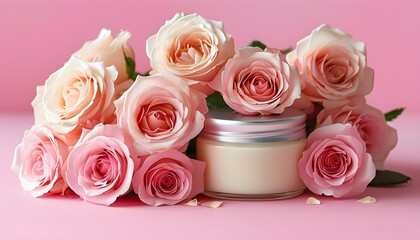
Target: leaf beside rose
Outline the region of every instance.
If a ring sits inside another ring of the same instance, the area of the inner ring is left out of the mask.
[[[398,116],[402,114],[402,112],[406,109],[404,108],[399,108],[395,109],[384,114],[384,115],[386,121],[391,121],[397,118]]]
[[[208,108],[229,108],[229,107],[224,100],[222,95],[217,91],[216,90],[213,94],[209,95],[206,99],[206,101]]]
[[[134,80],[136,79],[138,74],[135,71],[135,62],[132,58],[128,57],[124,54],[125,61],[126,65],[126,72],[130,79]]]
[[[408,183],[411,179],[411,177],[410,177],[398,172],[389,170],[377,170],[374,179],[370,182],[368,186],[375,187],[384,187],[395,186]]]

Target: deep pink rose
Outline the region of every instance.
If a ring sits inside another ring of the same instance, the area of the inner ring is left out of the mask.
[[[254,115],[259,114],[263,115],[278,114],[282,113],[286,107],[291,106],[295,99],[299,98],[300,94],[300,86],[298,74],[295,68],[288,65],[280,51],[268,48],[265,50],[255,47],[246,47],[238,50],[234,57],[228,61],[224,68],[215,80],[211,85],[222,94],[225,101],[231,108],[244,115]]]
[[[25,132],[21,143],[16,147],[12,169],[19,177],[22,186],[25,191],[31,192],[32,196],[37,197],[41,196],[49,192],[58,193],[64,193],[67,186],[63,178],[65,160],[67,159],[68,151],[68,147],[60,140],[56,138],[48,128],[34,125],[31,129]]]
[[[68,156],[66,178],[70,188],[83,199],[87,201],[99,204],[108,205],[112,204],[118,197],[128,192],[131,188],[131,182],[134,170],[134,164],[130,156],[129,150],[125,143],[125,138],[123,132],[115,125],[108,125],[98,124],[91,130],[84,129],[81,137]]]
[[[205,95],[198,92],[192,89],[183,81],[175,77],[170,77],[158,74],[147,77],[138,77],[133,85],[121,98],[116,101],[118,125],[131,137],[133,148],[132,155],[146,155],[171,148],[175,148],[181,151],[185,151],[189,141],[196,136],[202,129],[204,125],[204,113],[208,111],[205,101]]]
[[[173,18],[165,23],[159,30],[157,34],[152,36],[147,40],[146,47],[146,51],[153,69],[152,73],[163,73],[181,78],[194,88],[206,94],[211,93],[211,88],[207,86],[213,79],[229,58],[234,55],[234,46],[232,37],[224,32],[223,22],[206,19],[197,14],[191,14],[177,13]]]
[[[317,121],[317,126],[324,126],[336,123],[350,123],[356,126],[361,137],[366,144],[367,152],[370,153],[377,169],[383,169],[384,162],[390,151],[396,146],[398,139],[396,130],[387,124],[385,120],[384,115],[381,111],[361,101],[360,103],[352,105],[347,105],[342,107],[329,109],[329,108],[324,109],[318,114]]]
[[[116,95],[114,83],[118,73],[114,67],[107,67],[101,62],[86,62],[74,57],[73,57],[60,69],[51,75],[46,81],[44,86],[37,86],[37,94],[32,103],[35,114],[35,123],[40,125],[47,126],[59,137],[65,141],[69,145],[73,145],[81,135],[82,128],[90,128],[99,123],[112,123],[116,120],[114,102]]]
[[[356,127],[349,124],[341,124],[338,123],[318,128],[309,135],[302,158],[298,162],[298,171],[300,176],[306,185],[313,193],[337,197],[335,198],[355,196],[363,192],[374,177],[376,170],[370,154],[366,152],[366,146],[359,134]]]
[[[311,34],[298,42],[296,48],[286,56],[287,61],[292,65],[296,65],[301,76],[302,92],[302,99],[308,98],[312,101],[317,102],[331,101],[338,105],[344,105],[349,99],[363,97],[372,91],[373,87],[373,70],[367,66],[365,44],[355,40],[348,34],[338,29],[324,24],[315,29]]]
[[[121,84],[126,84],[133,83],[133,80],[129,79],[126,68],[125,56],[135,60],[134,52],[132,48],[128,43],[128,41],[131,35],[129,31],[122,31],[114,38],[111,34],[111,30],[105,29],[101,29],[100,33],[96,39],[88,41],[77,51],[71,55],[76,57],[85,61],[92,62],[104,62],[105,67],[114,66],[118,72],[118,76],[115,82],[117,90]]]
[[[167,205],[173,205],[190,198],[204,191],[204,186],[203,181],[205,162],[190,159],[184,154],[174,149],[171,149],[166,151],[152,154],[146,158],[140,168],[135,172],[132,183],[134,191],[138,194],[140,199],[147,204],[152,206]]]

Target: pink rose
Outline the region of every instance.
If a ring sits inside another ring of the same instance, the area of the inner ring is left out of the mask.
[[[114,81],[118,74],[114,67],[105,67],[103,63],[97,62],[86,62],[73,57],[60,69],[51,75],[46,81],[44,86],[37,86],[37,94],[32,103],[35,114],[35,123],[41,125],[48,126],[61,138],[69,145],[74,145],[81,133],[81,128],[91,128],[98,123],[111,123],[115,121],[115,104],[114,106],[115,94]]]
[[[303,111],[307,114],[310,115],[314,115],[318,114],[314,111],[316,111],[317,104],[314,104],[306,95],[301,92],[300,94],[300,98],[296,99],[293,104],[292,107]]]
[[[179,149],[181,151],[185,151],[189,141],[200,133],[204,125],[204,115],[207,111],[207,107],[205,101],[205,95],[190,89],[186,83],[178,78],[165,76],[160,74],[156,74],[148,77],[138,77],[133,85],[121,98],[116,101],[118,125],[132,138],[133,146],[132,155],[144,155],[165,150],[171,148]]]
[[[322,25],[317,28],[308,36],[299,41],[296,48],[286,56],[287,61],[292,65],[296,65],[301,75],[302,93],[302,98],[308,98],[312,101],[317,102],[331,101],[338,105],[343,104],[349,99],[363,97],[372,91],[373,87],[373,70],[366,65],[366,52],[364,43],[355,40],[348,34],[336,28],[333,28],[327,25]]]
[[[127,31],[121,31],[115,38],[111,35],[111,31],[107,29],[101,29],[100,33],[96,39],[89,41],[84,44],[82,48],[77,51],[72,55],[78,58],[88,62],[104,62],[105,66],[108,67],[113,65],[118,72],[118,76],[116,80],[116,84],[118,85],[124,82],[133,82],[129,77],[127,73],[126,67],[126,63],[124,55],[134,60],[135,58],[134,52],[132,48],[128,44],[128,40],[130,37],[130,33]]]
[[[259,114],[263,115],[278,114],[282,113],[286,107],[291,106],[295,99],[299,98],[300,94],[300,87],[298,74],[294,67],[290,67],[285,60],[283,55],[277,49],[266,49],[265,51],[255,47],[246,47],[238,50],[233,58],[229,60],[219,75],[211,85],[222,94],[225,101],[231,108],[244,115],[254,115]]]
[[[131,189],[131,182],[134,170],[134,164],[132,160],[127,146],[126,146],[123,132],[115,125],[108,125],[98,124],[91,130],[84,129],[81,137],[68,156],[66,178],[70,188],[84,200],[98,204],[109,205],[116,201],[117,197],[125,194]]]
[[[204,191],[204,186],[203,181],[205,162],[190,159],[185,155],[174,149],[172,149],[159,153],[155,153],[147,157],[139,169],[135,172],[132,183],[134,191],[138,194],[140,199],[147,204],[152,206],[167,205],[173,205],[190,198]]]
[[[317,120],[317,126],[324,126],[336,123],[350,123],[357,127],[359,134],[366,144],[367,152],[370,153],[375,164],[378,169],[383,169],[384,162],[389,153],[397,144],[397,131],[393,128],[389,126],[385,120],[384,115],[381,111],[363,102],[352,105],[347,105],[342,107],[322,110],[318,115]]]
[[[49,192],[58,193],[64,193],[67,186],[63,178],[63,169],[68,153],[67,145],[60,140],[56,138],[48,128],[34,125],[31,129],[25,132],[21,143],[16,147],[12,169],[19,177],[22,186],[25,191],[30,191],[33,197],[39,197]]]
[[[218,72],[223,66],[227,60],[233,56],[234,52],[234,46],[232,37],[224,32],[223,23],[218,21],[206,19],[196,14],[191,14],[177,13],[172,19],[168,21],[159,30],[157,34],[152,36],[147,40],[146,47],[146,52],[150,60],[153,71],[177,76],[185,80],[189,85],[193,85],[196,89],[208,95],[212,90],[206,85],[212,81]]]
[[[350,197],[362,193],[375,175],[376,170],[371,158],[371,155],[366,152],[366,146],[359,134],[356,127],[349,124],[340,124],[338,123],[318,128],[309,135],[302,158],[298,162],[298,171],[300,176],[306,185],[313,193],[337,197]]]

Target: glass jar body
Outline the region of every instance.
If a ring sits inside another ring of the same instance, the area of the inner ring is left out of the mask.
[[[305,138],[289,141],[267,142],[225,142],[199,137],[197,141],[197,159],[206,162],[205,181],[205,194],[210,196],[229,199],[240,199],[261,200],[290,198],[298,195],[304,191],[305,187],[298,174],[297,167],[297,163],[301,156],[305,145]]]

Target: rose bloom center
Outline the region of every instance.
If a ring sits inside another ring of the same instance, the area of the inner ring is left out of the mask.
[[[211,40],[206,33],[198,32],[182,35],[174,42],[174,46],[169,53],[168,58],[169,61],[177,66],[189,66],[194,65],[201,62],[202,60],[207,58],[211,54],[212,48],[212,44]]]
[[[151,106],[149,105],[141,108],[137,117],[137,123],[141,131],[146,134],[150,136],[156,136],[160,134],[168,133],[172,130],[176,123],[176,117],[173,106],[169,104],[162,104],[158,105]]]
[[[234,84],[234,90],[238,92],[242,97],[247,98],[251,98],[258,102],[263,102],[272,100],[278,90],[278,87],[276,83],[276,76],[264,72],[264,69],[256,68],[251,68],[249,69],[245,69],[239,73],[236,79],[237,84]]]
[[[318,168],[321,174],[327,179],[331,178],[335,178],[343,176],[346,172],[348,168],[351,163],[347,154],[344,150],[340,148],[335,146],[327,147],[324,152],[320,156],[318,162]]]

